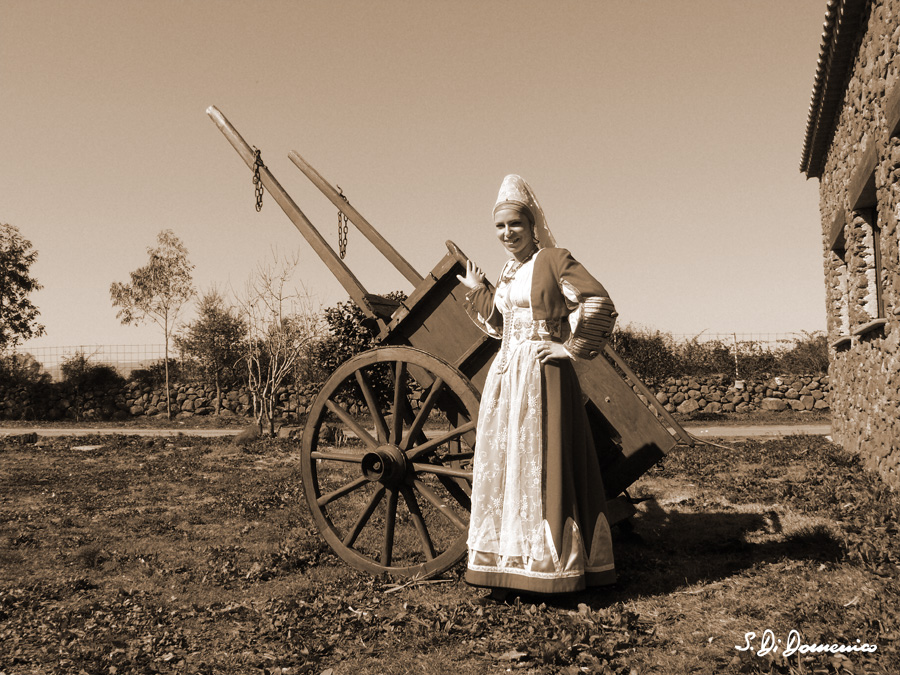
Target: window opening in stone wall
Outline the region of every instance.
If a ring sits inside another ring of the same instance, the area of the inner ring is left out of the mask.
[[[878,217],[875,172],[871,171],[856,198],[852,215],[850,254],[848,265],[850,275],[850,320],[853,327],[852,334],[856,336],[868,335],[886,324],[882,284],[883,276],[881,249],[881,229]]]
[[[830,311],[837,321],[837,337],[832,345],[838,352],[849,348],[851,340],[850,335],[849,270],[849,260],[847,256],[845,231],[846,227],[846,214],[842,209],[833,221],[829,237],[830,258],[834,275],[835,283],[830,292]]]

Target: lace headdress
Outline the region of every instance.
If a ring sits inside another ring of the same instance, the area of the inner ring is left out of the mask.
[[[538,201],[528,183],[520,176],[516,174],[510,174],[503,179],[493,213],[505,207],[515,208],[519,210],[523,208],[531,215],[534,227],[534,233],[538,240],[538,248],[549,248],[556,247],[556,242],[546,223],[546,219]]]

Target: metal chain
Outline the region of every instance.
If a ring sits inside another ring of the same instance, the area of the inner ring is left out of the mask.
[[[341,259],[345,258],[347,246],[348,222],[348,217],[338,208],[337,219],[338,217],[338,241],[339,255]],[[345,202],[349,203],[347,197],[343,195],[342,189],[338,186],[339,195]]]
[[[264,190],[260,175],[260,170],[264,165],[261,159],[261,154],[260,150],[254,147],[255,158],[254,165],[253,183],[255,187],[255,191],[256,203],[255,207],[257,212],[261,211]]]

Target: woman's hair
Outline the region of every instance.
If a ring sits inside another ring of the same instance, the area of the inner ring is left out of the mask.
[[[514,201],[503,201],[496,204],[493,210],[494,216],[498,211],[507,209],[514,210],[524,215],[532,228],[534,228],[535,220],[534,216],[531,210],[527,205]]]

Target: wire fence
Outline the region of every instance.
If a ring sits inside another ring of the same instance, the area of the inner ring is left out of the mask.
[[[812,334],[808,332],[776,333],[711,333],[703,332],[696,334],[670,334],[676,343],[685,343],[695,341],[702,344],[713,342],[718,342],[727,346],[737,345],[739,350],[742,345],[764,351],[773,351],[793,344],[799,340],[807,339]]]
[[[61,380],[61,368],[64,363],[76,356],[81,355],[91,363],[111,366],[126,379],[135,370],[148,367],[164,360],[166,347],[162,344],[142,345],[95,345],[49,346],[33,347],[16,351],[20,356],[29,355],[55,380]],[[177,358],[175,351],[170,348],[170,358]]]
[[[93,364],[109,365],[126,378],[136,369],[146,368],[164,360],[165,349],[163,344],[146,344],[141,345],[88,345],[32,347],[18,350],[19,356],[30,355],[55,380],[61,380],[61,365],[80,353]],[[711,333],[704,332],[697,334],[669,334],[676,343],[686,343],[694,341],[701,343],[719,342],[738,355],[749,351],[760,352],[779,350],[807,337],[809,333],[798,332],[790,333]],[[180,358],[176,350],[170,348],[170,358]]]

